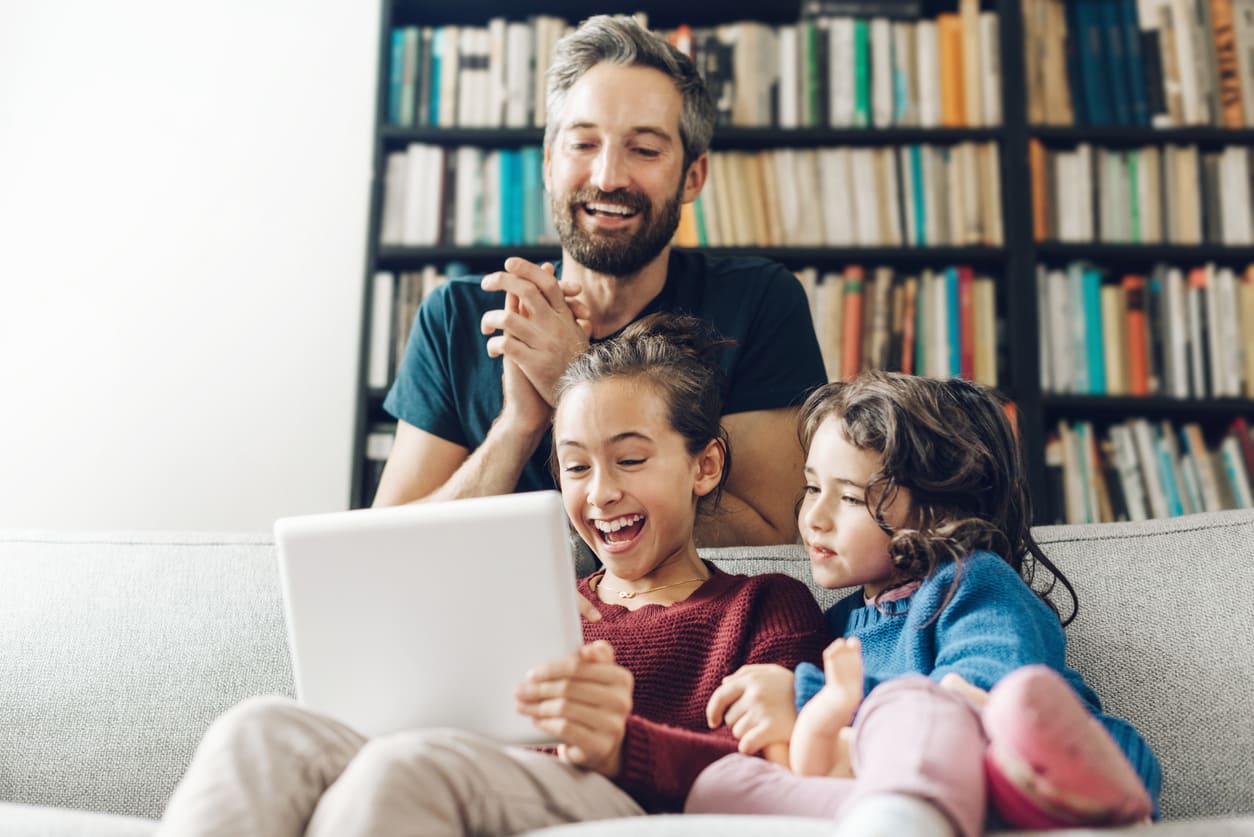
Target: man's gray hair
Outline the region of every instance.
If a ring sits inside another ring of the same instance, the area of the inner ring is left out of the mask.
[[[684,169],[708,150],[716,116],[715,107],[704,82],[692,61],[660,36],[644,28],[633,17],[598,15],[588,18],[576,30],[558,41],[547,75],[545,147],[549,148],[558,128],[569,91],[588,70],[602,62],[623,66],[644,66],[659,70],[673,80],[683,99],[680,121],[680,138],[684,146]]]

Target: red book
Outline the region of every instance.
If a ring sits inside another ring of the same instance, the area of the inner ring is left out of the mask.
[[[850,380],[856,377],[861,368],[861,356],[863,320],[864,272],[860,266],[848,266],[845,272],[844,297],[843,310],[844,316],[841,379]]]
[[[1230,425],[1229,433],[1236,436],[1241,449],[1247,472],[1254,478],[1254,439],[1251,438],[1249,425],[1244,417],[1238,415]]]
[[[1145,396],[1149,394],[1149,355],[1146,310],[1145,277],[1129,274],[1123,277],[1122,286],[1126,294],[1126,303],[1128,391],[1132,396]]]
[[[968,266],[957,267],[959,286],[960,362],[960,374],[963,379],[974,380],[974,348],[975,332],[973,289],[974,274],[972,268]]]
[[[903,309],[901,371],[906,374],[914,374],[917,309],[918,280],[912,276],[905,281]]]

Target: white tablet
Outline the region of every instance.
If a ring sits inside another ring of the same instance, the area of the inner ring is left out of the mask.
[[[369,737],[414,728],[453,727],[475,732],[509,744],[541,744],[552,740],[515,711],[513,690],[529,669],[546,660],[574,653],[582,642],[573,560],[560,493],[548,491],[278,519],[274,527],[297,700],[312,709],[337,718]]]

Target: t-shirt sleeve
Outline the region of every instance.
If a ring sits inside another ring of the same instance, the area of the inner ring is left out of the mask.
[[[450,286],[446,284],[437,289],[423,301],[410,334],[403,359],[394,382],[384,401],[384,409],[392,416],[455,444],[470,447],[457,411],[456,382],[453,369],[452,335],[457,333],[456,308],[453,304]]]
[[[827,379],[805,291],[799,282],[783,266],[764,261],[761,268],[766,285],[762,296],[753,303],[757,309],[740,341],[740,348],[724,413],[735,413],[800,405],[810,391],[825,383]]]

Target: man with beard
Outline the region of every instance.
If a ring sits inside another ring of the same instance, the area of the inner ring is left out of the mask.
[[[706,319],[733,342],[719,360],[729,379],[723,424],[732,452],[730,475],[717,513],[703,516],[696,535],[700,546],[789,543],[796,539],[795,504],[804,485],[794,416],[803,396],[826,379],[803,288],[782,266],[760,258],[718,258],[670,248],[682,205],[695,200],[705,182],[715,113],[709,93],[689,58],[626,17],[595,16],[559,42],[548,76],[545,181],[562,246],[560,265],[537,265],[520,258],[508,258],[502,271],[481,278],[452,280],[425,301],[385,408],[399,420],[396,439],[374,501],[375,506],[552,488],[549,433],[554,385],[570,360],[592,341],[608,339],[632,321],[655,311],[679,311]]]

